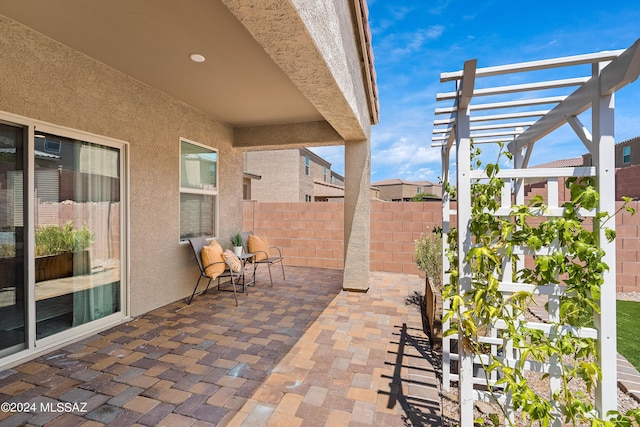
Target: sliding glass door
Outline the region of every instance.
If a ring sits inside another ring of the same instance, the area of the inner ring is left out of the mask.
[[[94,330],[118,323],[125,317],[126,297],[124,278],[126,255],[126,231],[125,208],[122,201],[125,188],[125,143],[94,135],[42,123],[0,112],[0,372],[3,365]]]
[[[4,124],[0,122],[0,357],[25,348],[27,329],[26,300],[25,259],[25,225],[24,192],[25,138],[26,130],[22,127]]]
[[[35,270],[36,338],[39,339],[105,317],[120,311],[121,242],[120,223],[121,186],[120,149],[44,132],[35,132],[35,189],[34,193],[35,227]]]

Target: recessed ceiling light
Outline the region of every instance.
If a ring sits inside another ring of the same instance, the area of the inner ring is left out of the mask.
[[[205,61],[205,57],[203,55],[196,53],[192,53],[191,55],[190,53],[190,58],[192,61],[200,63]]]

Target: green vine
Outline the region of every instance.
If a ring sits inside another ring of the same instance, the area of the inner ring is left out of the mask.
[[[465,347],[475,355],[486,354],[490,362],[481,364],[485,373],[487,390],[495,397],[504,392],[511,394],[511,410],[519,412],[526,424],[546,426],[558,418],[572,426],[587,423],[592,426],[629,426],[640,422],[640,409],[630,410],[625,415],[613,410],[600,419],[589,396],[603,375],[597,362],[596,340],[579,336],[581,328],[591,327],[594,315],[599,313],[600,288],[604,282],[603,273],[610,268],[603,260],[604,252],[599,246],[600,230],[605,230],[605,237],[612,242],[616,231],[606,228],[607,222],[623,209],[635,215],[630,198],[625,198],[622,207],[612,215],[605,212],[598,213],[590,225],[580,214],[581,209],[591,210],[597,208],[599,197],[593,178],[568,178],[565,182],[572,199],[562,205],[564,215],[557,217],[544,217],[548,208],[540,196],[533,197],[528,204],[512,207],[509,217],[496,216],[505,180],[498,177],[502,157],[511,158],[511,153],[505,152],[503,144],[499,144],[498,160],[483,167],[487,178],[471,183],[471,219],[469,227],[472,245],[465,258],[471,270],[471,290],[461,296],[459,289],[457,230],[453,229],[447,234],[449,270],[449,282],[443,287],[443,297],[450,301],[450,307],[444,314],[443,321],[451,320],[451,328],[445,335],[458,333]],[[563,285],[564,292],[558,299],[559,317],[548,322],[550,329],[548,334],[528,326],[525,316],[529,307],[534,303],[533,292],[521,291],[505,295],[498,289],[501,281],[528,283],[536,287],[551,284]],[[547,397],[533,391],[523,369],[527,362],[545,362],[558,361],[560,389]],[[500,337],[511,341],[516,352],[516,366],[509,366],[503,358],[487,352],[487,345],[478,340],[498,321],[505,322]],[[516,269],[515,265],[520,258],[517,249],[524,246],[534,253],[532,266]],[[472,166],[477,169],[482,167],[479,148],[471,147]],[[475,423],[499,425],[499,414],[490,414],[487,420],[478,418]],[[568,384],[581,381],[587,391],[572,391]],[[511,425],[515,425],[507,416],[507,408],[499,405],[502,417]],[[492,372],[499,372],[498,381],[489,382]],[[505,265],[512,266],[509,271],[502,271]]]

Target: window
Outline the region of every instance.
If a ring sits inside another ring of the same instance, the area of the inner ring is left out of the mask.
[[[61,144],[60,141],[52,140],[47,138],[46,140],[45,138],[45,151],[55,153],[60,153],[60,148]]]
[[[417,187],[417,194],[422,194],[423,190],[423,188],[421,187]]]
[[[305,156],[305,175],[310,175],[310,160],[308,156]]]
[[[180,144],[180,241],[186,240],[193,237],[204,236],[216,236],[216,218],[218,199],[217,172],[218,154],[216,150],[185,140],[181,140]]]
[[[326,182],[327,182],[327,168],[325,165],[323,173],[323,181]]]
[[[310,195],[305,195],[305,202],[311,202],[312,200],[312,196]]]
[[[630,158],[631,150],[631,146],[627,146],[623,147],[623,163],[626,163],[624,164],[630,163],[631,159]]]

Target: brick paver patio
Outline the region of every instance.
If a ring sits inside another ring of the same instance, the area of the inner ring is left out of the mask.
[[[30,403],[29,413],[0,412],[0,426],[117,426],[136,425],[197,426],[218,425],[241,426],[369,426],[440,425],[439,381],[436,377],[428,341],[423,331],[419,307],[410,301],[415,292],[424,292],[424,285],[418,277],[391,273],[373,273],[369,293],[349,293],[341,291],[341,270],[286,267],[287,279],[269,287],[267,276],[258,274],[258,285],[239,297],[240,305],[236,308],[231,293],[215,291],[196,297],[190,307],[180,300],[114,328],[0,373],[0,402]]]

